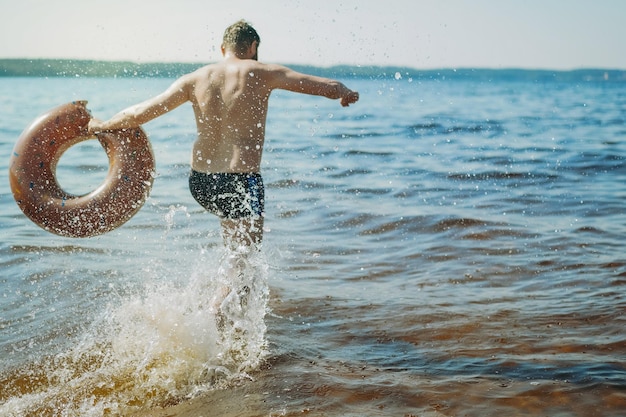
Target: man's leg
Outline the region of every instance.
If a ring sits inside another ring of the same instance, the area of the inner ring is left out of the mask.
[[[239,219],[222,219],[221,221],[222,235],[225,246],[231,250],[235,250],[241,247],[248,247],[251,249],[260,249],[263,237],[263,216],[256,216],[258,217]]]
[[[221,224],[223,240],[227,252],[221,262],[220,270],[225,283],[218,290],[213,300],[213,304],[216,314],[216,323],[219,329],[225,329],[227,313],[223,309],[228,307],[224,305],[233,290],[232,285],[237,285],[241,278],[240,274],[245,273],[248,257],[255,251],[260,250],[263,234],[263,216],[258,216],[253,218],[237,219],[222,219]],[[246,285],[241,288],[235,288],[239,300],[241,304],[240,308],[244,308],[247,301],[247,296],[250,290]]]

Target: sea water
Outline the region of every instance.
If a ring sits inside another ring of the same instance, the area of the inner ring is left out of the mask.
[[[368,79],[343,80],[362,95],[360,101],[346,110],[333,100],[278,91],[271,96],[262,173],[266,184],[265,237],[261,253],[246,254],[239,274],[227,274],[234,255],[222,248],[218,220],[204,211],[189,194],[187,180],[194,129],[192,110],[186,105],[144,126],[154,147],[158,173],[149,200],[132,220],[106,235],[87,239],[60,238],[41,229],[24,217],[12,197],[6,177],[0,184],[0,416],[100,416],[104,415],[185,416],[388,416],[487,416],[491,415],[620,416],[626,407],[626,259],[624,202],[626,197],[626,82],[416,77],[400,73]],[[86,99],[94,116],[104,118],[164,90],[173,80],[78,78],[0,78],[0,169],[6,173],[13,145],[24,128],[41,113],[68,101]],[[107,159],[95,140],[71,148],[62,158],[57,172],[62,186],[78,194],[92,190],[106,177]],[[233,289],[226,300],[227,328],[216,319],[215,296],[224,283]],[[249,288],[245,301],[237,288]]]

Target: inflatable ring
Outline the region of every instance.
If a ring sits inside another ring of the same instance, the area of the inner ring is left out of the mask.
[[[18,205],[27,217],[44,229],[58,235],[70,237],[91,237],[111,231],[129,220],[142,206],[149,194],[153,182],[155,166],[151,145],[144,131],[140,128],[103,132],[96,135],[109,158],[109,169],[105,181],[95,190],[81,197],[63,191],[56,178],[56,166],[62,154],[70,147],[79,142],[94,138],[86,135],[88,123],[91,117],[86,107],[87,101],[76,101],[55,108],[36,119],[20,136],[11,155],[9,174],[12,193]]]

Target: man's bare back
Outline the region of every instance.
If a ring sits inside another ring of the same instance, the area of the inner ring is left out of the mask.
[[[232,56],[220,63],[204,67],[189,75],[186,83],[196,119],[198,136],[193,147],[191,163],[193,169],[200,172],[259,172],[264,141],[268,101],[271,91],[264,66],[253,60],[242,60]]]

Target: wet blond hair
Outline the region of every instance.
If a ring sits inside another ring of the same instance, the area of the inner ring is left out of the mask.
[[[243,54],[248,50],[255,40],[257,43],[257,48],[260,43],[260,37],[254,28],[244,20],[239,20],[239,21],[229,26],[224,33],[222,46],[226,49],[234,52],[238,54]]]

